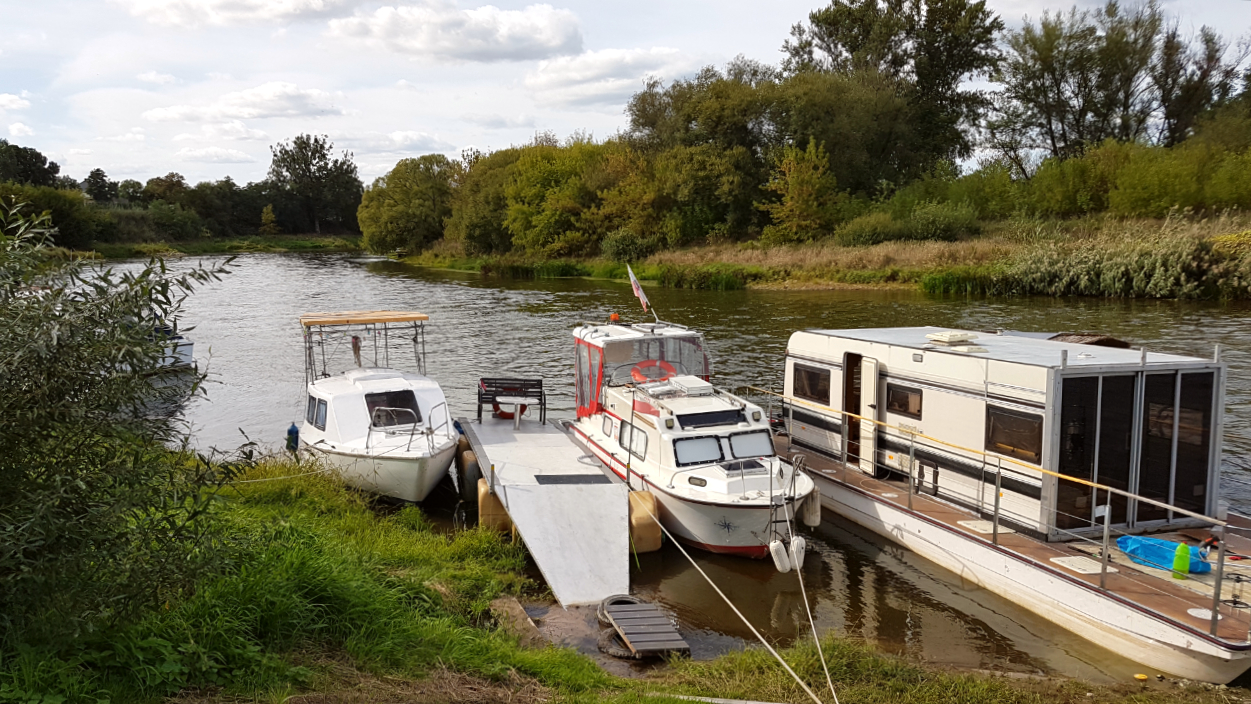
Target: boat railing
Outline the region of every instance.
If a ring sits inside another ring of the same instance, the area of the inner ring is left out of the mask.
[[[426,434],[429,448],[429,452],[432,456],[435,450],[434,445],[434,437],[437,431],[441,428],[446,431],[450,422],[450,414],[445,401],[436,404],[431,408],[428,414],[428,418],[430,422]],[[437,426],[433,425],[433,420],[435,413],[441,406],[443,410],[443,421]]]
[[[366,439],[366,452],[369,448],[372,436],[376,430],[389,428],[399,424],[385,425],[379,423],[379,416],[381,412],[391,413],[393,417],[397,414],[406,414],[414,420],[410,425],[409,437],[405,448],[406,452],[410,450],[412,441],[420,424],[417,414],[411,408],[391,407],[379,406],[374,409],[371,415],[370,424]]]
[[[783,417],[789,440],[795,406],[807,406],[826,415],[841,416],[843,429],[851,419],[869,423],[907,438],[908,456],[897,467],[873,458],[872,466],[894,474],[907,476],[908,487],[906,509],[913,511],[913,496],[919,495],[917,451],[918,445],[927,449],[942,448],[955,456],[980,458],[989,480],[993,475],[994,495],[990,506],[979,500],[978,512],[991,518],[991,544],[1047,569],[1052,567],[1025,553],[1000,544],[1001,522],[1006,521],[1032,530],[1035,525],[1043,534],[1053,531],[1097,548],[1100,565],[1099,588],[1106,592],[1112,541],[1117,537],[1132,533],[1112,526],[1112,496],[1125,497],[1127,514],[1139,503],[1151,505],[1210,526],[1221,537],[1214,566],[1214,580],[1209,633],[1216,637],[1222,603],[1234,608],[1247,608],[1240,598],[1221,600],[1227,551],[1227,522],[1119,488],[1059,473],[1013,458],[959,445],[903,427],[853,413],[834,409],[753,386],[739,388],[768,397],[768,414],[773,419],[774,401],[782,401]],[[1002,505],[1004,478],[1036,480],[1042,476],[1054,477],[1060,482],[1069,482],[1091,492],[1093,501],[1099,502],[1102,493],[1103,503],[1094,504],[1094,520],[1102,519],[1101,525],[1093,522],[1091,516],[1078,516],[1054,508],[1054,515],[1070,517],[1089,524],[1100,535],[1100,539],[1062,527],[1048,515],[1024,515]],[[841,434],[839,451],[841,463],[848,467],[848,435],[844,430]],[[1151,565],[1171,572],[1173,564]],[[1251,630],[1244,641],[1251,642]]]

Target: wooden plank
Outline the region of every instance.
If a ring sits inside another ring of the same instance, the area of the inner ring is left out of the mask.
[[[667,618],[659,617],[646,619],[613,619],[619,628],[628,628],[640,626],[667,626],[672,627],[671,623]]]
[[[659,625],[636,626],[631,626],[626,629],[629,633],[673,633],[674,631],[673,627],[669,624],[663,625]]]
[[[660,613],[659,608],[652,604],[617,604],[613,605],[608,605],[606,609],[608,613],[622,613],[636,611],[650,611]]]
[[[300,316],[300,322],[304,326],[367,324],[425,321],[429,320],[429,316],[420,312],[410,311],[397,311],[375,310],[373,311],[351,311],[305,314]]]

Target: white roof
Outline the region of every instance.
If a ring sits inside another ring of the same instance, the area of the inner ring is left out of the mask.
[[[1017,333],[1001,334],[927,326],[921,327],[877,328],[799,331],[793,334],[788,344],[788,353],[821,357],[827,354],[828,338],[838,338],[910,348],[932,353],[952,354],[1041,367],[1061,368],[1061,351],[1067,351],[1067,367],[1122,365],[1138,367],[1142,365],[1142,352],[1138,349],[1122,349],[1041,339]],[[1147,352],[1147,364],[1184,365],[1211,363],[1209,359],[1152,352]],[[977,337],[960,345],[946,345],[927,339],[927,335],[939,332],[966,332]],[[971,351],[960,351],[967,346]]]
[[[439,389],[438,383],[429,378],[421,375],[383,368],[355,368],[340,374],[316,380],[314,386],[320,391],[329,395],[349,393],[369,393],[405,389]]]
[[[672,337],[701,337],[700,333],[681,326],[668,323],[641,323],[633,325],[609,324],[595,325],[591,323],[574,328],[573,335],[578,338],[590,344],[602,347],[605,342],[624,340],[634,340],[657,336]]]

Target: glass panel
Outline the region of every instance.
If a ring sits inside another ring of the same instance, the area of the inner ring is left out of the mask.
[[[677,415],[677,419],[682,428],[690,429],[730,425],[735,425],[746,422],[746,416],[742,410],[727,410],[723,411],[714,411],[699,413]]]
[[[1142,453],[1139,465],[1138,494],[1163,502],[1168,503],[1171,474],[1176,373],[1146,375],[1144,392]],[[1145,503],[1138,503],[1137,521],[1161,520],[1167,518],[1167,510]]]
[[[1102,401],[1100,411],[1099,457],[1096,482],[1115,488],[1128,491],[1131,465],[1134,408],[1132,402],[1135,397],[1137,377],[1133,376],[1103,377]],[[1127,521],[1127,497],[1114,493],[1111,498],[1112,513],[1110,523],[1123,524]],[[1100,496],[1099,504],[1108,502],[1107,496]]]
[[[613,437],[612,429],[613,421],[611,416],[607,415],[604,415],[603,420],[602,431],[606,437]]]
[[[886,408],[888,412],[895,413],[919,420],[922,416],[922,390],[888,384]]]
[[[1203,513],[1206,506],[1206,494],[1212,430],[1212,402],[1215,380],[1212,372],[1182,374],[1181,381],[1180,408],[1178,413],[1177,450],[1177,463],[1174,481],[1173,505],[1198,513]]]
[[[421,414],[414,393],[411,389],[366,394],[365,398],[369,414],[373,427],[388,427],[402,425],[413,425],[421,422]]]
[[[696,335],[682,336],[650,336],[635,340],[604,343],[605,379],[611,385],[621,385],[633,382],[632,372],[634,365],[646,360],[661,360],[674,369],[672,375],[693,375],[706,378],[710,373],[708,360],[703,348],[702,336]],[[640,371],[649,376],[658,375],[659,365]],[[671,375],[666,368],[663,374]]]
[[[648,436],[645,430],[639,427],[633,427],[630,451],[641,460],[645,459],[647,450],[648,440]]]
[[[762,430],[735,434],[730,436],[731,455],[737,459],[768,456],[774,455],[774,449],[770,432]]]
[[[715,462],[720,462],[723,458],[720,443],[717,437],[711,436],[691,438],[677,440],[674,444],[676,462],[678,466]]]
[[[588,353],[587,346],[579,344],[575,346],[575,384],[576,406],[580,408],[588,408],[590,404],[590,396],[588,380]]]
[[[630,436],[633,426],[629,423],[624,421],[620,423],[618,442],[621,447],[628,450],[631,438]]]
[[[315,427],[321,430],[325,430],[327,413],[327,402],[324,400],[318,400],[317,405],[316,414],[314,422]]]
[[[306,413],[306,418],[307,422],[312,423],[315,421],[316,413],[316,406],[317,402],[316,398],[309,395]]]
[[[1094,471],[1099,385],[1099,377],[1064,378],[1061,399],[1059,462],[1058,467],[1061,474],[1089,481],[1093,479]],[[1091,499],[1093,490],[1087,486],[1062,479],[1058,481],[1055,522],[1057,527],[1065,529],[1083,528],[1091,525],[1092,512]]]
[[[985,447],[987,451],[1024,460],[1034,464],[1040,464],[1041,460],[1043,416],[987,405],[986,434],[986,442]]]
[[[796,363],[793,368],[792,385],[793,395],[799,398],[815,401],[824,405],[830,405],[831,370],[812,367]]]

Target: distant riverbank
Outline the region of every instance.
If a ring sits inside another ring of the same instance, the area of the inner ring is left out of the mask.
[[[279,235],[232,238],[202,238],[193,240],[112,244],[106,243],[93,243],[91,250],[108,259],[144,257],[267,252],[273,253],[292,252],[354,252],[361,251],[360,237],[356,235],[326,235],[304,234],[300,235]]]
[[[667,287],[721,290],[752,288],[914,287],[935,294],[980,295],[1081,295],[1110,297],[1205,299],[1251,299],[1251,218],[1225,216],[1211,219],[1125,220],[1094,218],[1075,220],[1014,220],[989,225],[982,236],[958,241],[895,241],[866,246],[843,246],[831,243],[768,246],[756,241],[664,251],[630,264],[636,275]],[[542,278],[581,277],[626,279],[626,263],[602,259],[542,259],[514,254],[471,256],[452,243],[440,242],[435,247],[403,260],[413,265],[475,272],[501,278]]]

